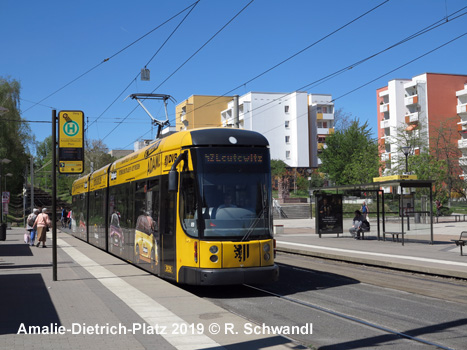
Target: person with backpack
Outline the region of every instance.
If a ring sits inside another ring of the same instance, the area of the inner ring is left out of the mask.
[[[29,243],[31,247],[32,245],[33,247],[36,234],[36,229],[33,227],[38,214],[39,214],[39,210],[36,208],[34,208],[32,213],[29,214],[27,219],[26,222],[26,229],[29,233],[30,238],[29,239]]]
[[[37,215],[37,217],[33,226],[33,228],[37,226],[37,230],[38,242],[36,246],[39,247],[39,246],[42,241],[42,247],[46,249],[45,241],[46,243],[46,233],[51,225],[51,222],[49,217],[47,213],[47,209],[43,208],[41,214]]]

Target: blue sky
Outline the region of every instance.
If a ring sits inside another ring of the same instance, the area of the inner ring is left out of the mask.
[[[130,44],[192,4],[196,0],[158,1],[106,1],[98,0],[64,1],[0,0],[2,16],[0,30],[2,34],[0,60],[0,77],[18,80],[21,84],[21,109],[23,118],[32,121],[51,121],[51,109],[84,111],[88,127],[86,136],[91,139],[101,139],[111,149],[132,149],[135,140],[154,137],[149,117],[133,100],[124,98],[133,93],[155,93],[172,95],[178,103],[193,95],[242,95],[251,91],[288,93],[299,89],[312,93],[334,95],[336,108],[368,122],[375,136],[377,132],[376,89],[397,78],[409,78],[425,72],[467,74],[467,35],[428,55],[344,97],[339,97],[358,87],[467,32],[467,15],[449,21],[438,28],[392,49],[321,84],[304,87],[388,47],[426,27],[467,6],[466,0],[378,0],[329,0],[323,1],[301,0],[255,0],[224,29],[160,87],[155,89],[174,72],[247,4],[251,0],[201,0],[161,49],[163,44],[186,15],[189,9],[123,51]],[[383,5],[290,60],[253,81],[248,81],[380,4]],[[32,130],[39,142],[51,134],[51,123],[30,123]],[[145,104],[154,116],[165,119],[163,105],[157,101]],[[134,79],[150,60],[151,82]],[[173,126],[175,104],[169,102],[168,111]],[[81,78],[66,86],[87,71]]]

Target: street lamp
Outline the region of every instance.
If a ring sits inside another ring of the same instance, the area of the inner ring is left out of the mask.
[[[2,196],[2,202],[0,208],[0,224],[3,224],[3,193],[2,182],[1,180],[3,176],[3,164],[8,164],[12,161],[11,160],[4,158],[5,159],[0,159],[0,192]]]
[[[402,148],[402,152],[404,153],[406,160],[406,173],[408,173],[408,155],[410,154],[412,147],[410,146],[403,146]]]

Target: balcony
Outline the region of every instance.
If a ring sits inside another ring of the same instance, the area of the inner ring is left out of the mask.
[[[419,112],[414,112],[416,113],[411,113],[406,115],[405,118],[405,120],[406,124],[415,123],[419,121]]]
[[[467,121],[462,121],[456,124],[458,125],[457,129],[459,133],[463,134],[467,132]]]
[[[457,105],[457,114],[462,115],[467,115],[467,104],[461,104]]]
[[[467,156],[463,156],[459,158],[459,166],[465,168],[467,168]]]
[[[334,114],[332,113],[317,113],[317,120],[334,120]]]
[[[317,128],[317,134],[320,135],[329,135],[334,133],[334,128]]]
[[[467,149],[467,139],[462,139],[458,140],[458,148],[461,149]]]
[[[405,105],[408,106],[413,105],[418,103],[418,95],[411,95],[413,96],[406,97],[404,101],[405,101]]]
[[[389,119],[384,119],[386,120],[382,120],[380,124],[380,128],[385,129],[385,128],[389,128],[390,127],[389,123]]]
[[[391,160],[391,154],[389,153],[382,153],[381,156],[381,161],[386,162]]]
[[[388,113],[389,111],[389,103],[385,103],[387,104],[381,104],[380,107],[380,113]]]

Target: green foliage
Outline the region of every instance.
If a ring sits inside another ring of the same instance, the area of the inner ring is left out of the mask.
[[[276,160],[272,159],[271,162],[271,176],[274,178],[281,177],[287,174],[287,164],[281,160]]]
[[[3,174],[11,173],[13,176],[7,178],[7,189],[11,192],[11,196],[21,193],[24,179],[24,170],[28,161],[28,157],[29,147],[32,142],[31,132],[28,125],[20,116],[20,85],[17,81],[0,78],[0,107],[2,107],[0,113],[0,159],[8,158],[12,162],[8,164],[4,164],[2,170]],[[3,186],[5,181],[2,178]]]
[[[337,185],[369,183],[379,174],[380,163],[378,153],[378,145],[377,141],[371,138],[370,130],[366,121],[363,125],[359,125],[359,120],[354,120],[346,130],[339,130],[327,137],[326,142],[327,147],[323,149],[320,157],[322,161],[322,166],[319,170],[328,174],[329,179],[333,181]]]
[[[50,136],[37,144],[36,148],[35,167],[35,186],[51,191],[52,151],[52,137]],[[91,162],[94,170],[97,170],[115,160],[115,159],[108,154],[108,149],[101,140],[86,140],[85,147],[85,169],[84,174],[91,173]],[[57,197],[66,201],[71,202],[71,190],[72,184],[80,175],[73,175],[57,174]]]

